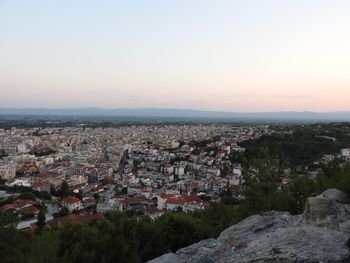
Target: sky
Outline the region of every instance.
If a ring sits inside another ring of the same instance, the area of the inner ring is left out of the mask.
[[[0,107],[40,107],[57,108],[70,107],[139,108],[148,107],[234,111],[241,112],[270,111],[343,111],[350,109],[350,1],[346,0],[216,0],[130,0],[126,1],[86,0],[0,0]]]

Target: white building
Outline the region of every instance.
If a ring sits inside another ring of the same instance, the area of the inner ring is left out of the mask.
[[[108,200],[108,202],[97,203],[97,205],[96,209],[98,213],[106,213],[106,212],[115,210],[116,211],[123,211],[123,208],[121,200],[114,198],[112,198]]]
[[[25,144],[21,144],[17,145],[17,152],[20,153],[26,153],[27,152],[27,148]]]
[[[181,166],[177,167],[175,169],[175,175],[179,176],[180,177],[184,175],[185,173],[185,168]]]
[[[31,179],[29,178],[16,178],[18,179],[13,179],[6,182],[5,185],[9,187],[18,186],[30,187],[32,186],[31,181]]]
[[[346,161],[350,161],[350,148],[346,148],[341,150],[341,154],[342,158],[346,160]]]
[[[79,199],[75,197],[64,197],[62,201],[62,205],[67,208],[71,212],[75,210],[81,210],[83,207],[81,202],[80,199]]]
[[[14,164],[0,164],[0,178],[3,179],[8,180],[12,179],[16,177],[16,165]]]

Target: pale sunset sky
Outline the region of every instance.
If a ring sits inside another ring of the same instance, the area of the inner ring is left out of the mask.
[[[54,108],[71,107],[138,108],[142,107],[177,108],[248,112],[259,111],[331,111],[350,110],[350,0],[344,0],[181,0],[126,0],[122,1],[86,0],[0,0],[0,107],[45,107]]]

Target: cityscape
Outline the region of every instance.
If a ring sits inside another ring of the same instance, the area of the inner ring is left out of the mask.
[[[166,211],[192,211],[205,209],[205,202],[200,198],[201,194],[212,200],[220,199],[219,193],[230,189],[239,200],[242,180],[242,164],[236,160],[238,155],[246,150],[238,144],[246,140],[256,139],[273,132],[267,125],[255,126],[207,125],[187,126],[164,125],[160,126],[134,126],[118,128],[43,128],[2,130],[0,150],[2,157],[0,165],[0,176],[7,188],[31,188],[34,193],[45,193],[43,202],[37,207],[29,200],[23,200],[24,205],[11,204],[2,206],[0,210],[4,212],[15,208],[20,219],[17,228],[21,230],[34,227],[41,205],[48,207],[46,217],[48,224],[57,222],[57,215],[67,214],[62,220],[77,220],[67,215],[74,212],[88,217],[93,213],[104,213],[112,210],[123,211],[136,211],[148,215],[152,218],[160,216]],[[59,191],[65,183],[69,191],[63,197]],[[2,191],[3,196],[10,195]]]
[[[348,263],[350,257],[350,0],[264,0],[179,0],[175,1],[153,0],[124,1],[118,0],[86,1],[0,0],[0,263],[321,263]]]

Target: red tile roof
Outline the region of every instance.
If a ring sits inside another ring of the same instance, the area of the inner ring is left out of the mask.
[[[19,210],[18,209],[18,214],[25,215],[31,215],[38,214],[40,210],[37,208],[33,206],[26,206],[28,207],[24,207]]]
[[[35,173],[34,178],[44,178],[42,179],[46,178],[49,178],[51,176],[47,173],[43,174],[45,173],[38,173],[40,174],[36,174]]]
[[[161,194],[160,197],[164,199],[166,199],[171,198],[176,196],[176,194]]]
[[[33,205],[34,203],[34,201],[27,199],[20,199],[16,200],[14,203],[13,201],[13,205],[17,207],[17,208],[21,208],[25,206]]]
[[[47,187],[50,185],[48,183],[44,182],[33,182],[32,185],[32,187]]]
[[[196,195],[180,195],[166,199],[166,203],[171,204],[183,205],[187,203],[196,202],[202,202],[202,199]]]
[[[61,217],[51,220],[50,219],[47,223],[51,226],[59,225],[60,224],[69,223],[86,224],[99,219],[103,219],[105,215],[101,214],[97,213],[98,214],[84,215],[80,215],[72,214],[67,216]]]
[[[6,204],[0,207],[0,213],[6,212],[6,211],[11,209],[15,209],[15,206],[12,204]]]
[[[80,201],[81,200],[76,197],[66,197],[62,199],[63,203],[70,204],[72,204],[80,202]]]

